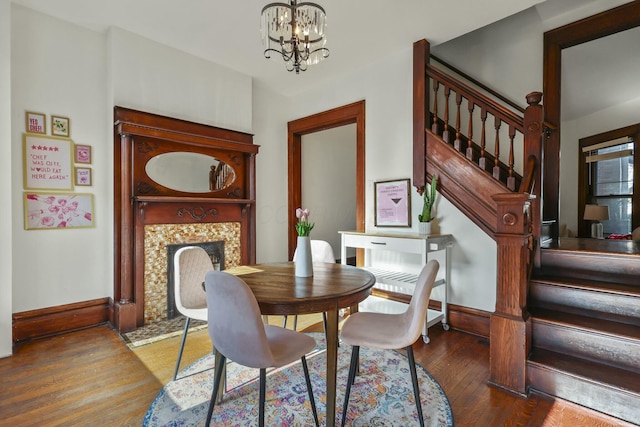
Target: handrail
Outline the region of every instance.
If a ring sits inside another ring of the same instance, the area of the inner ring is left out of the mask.
[[[457,88],[464,92],[466,98],[473,102],[477,105],[481,105],[487,107],[485,109],[494,116],[501,119],[502,121],[516,125],[516,129],[523,133],[523,117],[518,115],[475,89],[457,80],[446,74],[441,70],[430,65],[427,65],[427,75],[451,87]]]
[[[531,155],[527,158],[525,169],[524,169],[526,173],[523,175],[524,177],[518,190],[518,192],[523,193],[531,193],[534,182],[536,166],[536,160],[535,156]]]
[[[454,66],[432,54],[430,54],[430,57],[438,62],[456,73],[480,88],[485,91],[489,93],[503,102],[524,114],[525,108],[517,104],[513,101],[505,97],[496,91],[492,89],[486,85],[480,82]]]

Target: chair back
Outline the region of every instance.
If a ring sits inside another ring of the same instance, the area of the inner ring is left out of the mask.
[[[217,271],[212,271],[206,274],[205,281],[206,295],[208,310],[208,330],[215,349],[229,359],[242,365],[254,368],[266,368],[274,366],[274,360],[268,342],[259,307],[254,295],[248,285],[241,279],[228,273]]]
[[[632,232],[632,240],[636,241],[640,241],[640,227],[636,227]]]
[[[210,256],[203,248],[195,246],[186,246],[178,250],[174,256],[174,291],[176,307],[183,315],[183,308],[192,309],[205,308],[207,305],[205,293],[202,286],[206,273],[214,269]]]
[[[335,255],[331,246],[327,241],[321,240],[310,240],[311,251],[312,257],[312,261],[315,262],[336,263]],[[293,260],[295,261],[297,254],[297,249],[295,250]]]
[[[413,295],[408,308],[404,314],[401,315],[405,317],[403,324],[408,325],[404,331],[406,345],[410,345],[414,343],[421,334],[425,323],[431,291],[432,291],[439,268],[439,263],[435,260],[430,260],[423,268],[418,277]]]

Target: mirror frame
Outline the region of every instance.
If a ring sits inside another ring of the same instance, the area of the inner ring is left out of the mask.
[[[561,106],[561,66],[562,50],[574,46],[623,31],[640,26],[640,0],[631,2],[544,33],[543,66],[544,121],[554,127],[545,144],[543,171],[543,220],[559,220],[560,148]],[[558,229],[557,224],[553,231],[553,237],[557,239],[558,235]]]

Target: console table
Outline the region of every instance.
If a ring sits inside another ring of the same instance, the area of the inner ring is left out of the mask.
[[[449,330],[448,319],[448,287],[450,283],[450,249],[453,244],[453,237],[448,235],[388,234],[347,231],[340,231],[341,237],[341,264],[347,264],[347,247],[360,248],[365,250],[364,264],[363,268],[371,272],[377,278],[373,289],[379,291],[385,297],[371,296],[360,304],[360,311],[372,311],[394,313],[406,311],[406,304],[413,293],[418,275],[407,271],[401,263],[394,264],[392,268],[379,266],[372,260],[371,251],[382,250],[420,255],[420,265],[426,264],[431,257],[438,253],[438,258],[444,258],[444,262],[440,261],[440,272],[433,288],[442,287],[443,293],[440,310],[429,309],[423,330],[423,339],[425,343],[429,343],[428,328],[436,323],[441,322],[445,330]]]

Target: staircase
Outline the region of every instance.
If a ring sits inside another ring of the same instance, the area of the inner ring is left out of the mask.
[[[490,236],[498,241],[498,216],[495,195],[511,192],[539,193],[532,203],[532,259],[525,261],[531,275],[523,295],[500,294],[505,292],[499,282],[496,312],[504,310],[496,325],[516,319],[515,328],[499,326],[496,338],[492,324],[491,345],[531,348],[522,354],[522,373],[517,372],[518,363],[506,364],[500,367],[507,377],[522,375],[523,390],[540,392],[582,405],[632,423],[640,423],[640,251],[636,242],[624,241],[598,241],[594,239],[562,239],[561,244],[547,237],[548,224],[542,224],[539,212],[540,171],[536,159],[542,158],[534,140],[543,138],[543,130],[539,129],[537,135],[527,135],[532,123],[542,124],[541,106],[528,100],[531,108],[541,107],[526,118],[515,112],[506,113],[497,104],[431,64],[414,44],[414,67],[426,70],[426,81],[414,83],[414,118],[419,102],[425,103],[424,140],[419,142],[420,132],[414,133],[414,156],[424,156],[424,164],[414,161],[414,183],[423,177],[424,182],[434,174],[438,175],[440,193]],[[502,123],[509,127],[508,161],[499,154],[505,143],[496,136],[490,156],[488,143],[493,137],[485,136],[485,122],[495,126],[497,136]],[[514,134],[523,133],[525,159],[534,158],[533,164],[524,159],[522,176],[515,172],[513,156]],[[508,263],[501,264],[499,255],[499,269],[514,269],[504,275],[516,277],[521,273]],[[521,334],[515,342],[509,341],[508,333]],[[468,115],[461,120],[461,105],[463,112],[468,107]],[[507,292],[522,292],[516,285]],[[520,307],[519,301],[526,301],[526,307]],[[530,327],[530,341],[525,337]],[[500,388],[513,389],[502,384]]]
[[[532,276],[529,288],[529,308],[532,326],[532,349],[527,365],[527,380],[532,389],[582,405],[633,423],[640,423],[640,259],[633,242],[617,241],[608,242],[591,239],[568,239],[562,249],[551,247],[541,249],[542,266]],[[600,245],[609,246],[607,253],[598,249]]]

